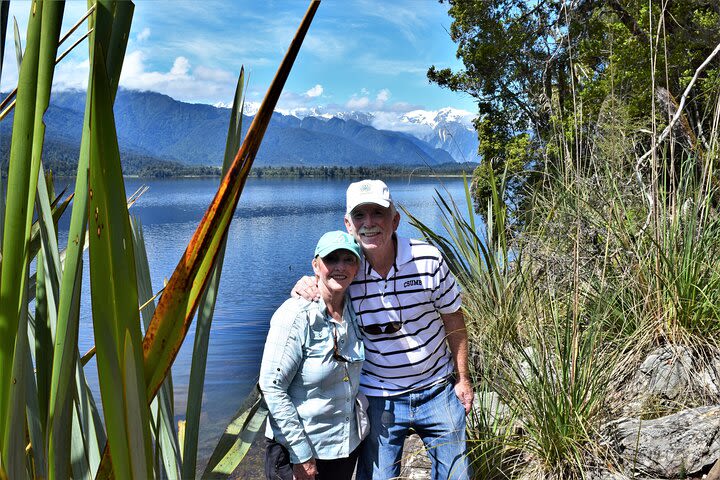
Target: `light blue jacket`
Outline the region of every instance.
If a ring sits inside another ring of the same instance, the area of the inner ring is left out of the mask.
[[[263,354],[259,383],[270,413],[266,434],[288,448],[292,464],[305,462],[311,458],[330,459],[347,457],[360,443],[355,412],[360,373],[364,356],[364,349],[350,300],[346,298],[342,324],[329,317],[324,302],[311,302],[301,299],[288,299],[273,315]],[[333,358],[333,330],[336,331],[339,353],[352,362],[341,362]]]

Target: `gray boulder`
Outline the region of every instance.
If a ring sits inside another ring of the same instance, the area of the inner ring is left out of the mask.
[[[603,434],[607,441],[615,449],[626,466],[645,477],[680,478],[698,472],[717,461],[720,456],[720,406],[707,406],[682,411],[678,413],[652,420],[644,420],[625,418],[613,421],[603,427]]]
[[[669,413],[678,410],[678,406],[692,404],[696,406],[715,402],[720,392],[720,356],[716,353],[709,358],[699,354],[688,347],[680,345],[668,345],[658,348],[649,354],[639,368],[630,382],[623,388],[626,401],[623,411],[624,416],[644,416],[653,415],[652,410]]]

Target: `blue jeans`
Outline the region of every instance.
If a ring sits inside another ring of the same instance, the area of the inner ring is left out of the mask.
[[[361,446],[360,456],[356,480],[386,480],[400,476],[403,444],[410,428],[414,429],[423,440],[432,464],[432,480],[466,480],[471,476],[466,453],[465,410],[455,394],[452,382],[443,382],[425,389],[391,397],[368,397],[369,403],[368,414],[371,426],[370,433]]]

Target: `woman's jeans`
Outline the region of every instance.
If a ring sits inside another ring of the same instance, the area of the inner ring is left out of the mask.
[[[411,427],[423,440],[432,464],[432,480],[465,480],[471,477],[466,453],[465,410],[455,394],[452,382],[443,382],[427,388],[392,397],[368,397],[369,403],[368,414],[371,424],[370,433],[361,445],[358,465],[357,480],[386,480],[400,476],[403,443]]]

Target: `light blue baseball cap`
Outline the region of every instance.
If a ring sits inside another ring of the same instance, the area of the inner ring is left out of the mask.
[[[357,256],[360,261],[361,255],[360,248],[353,237],[347,233],[339,230],[337,231],[330,231],[321,236],[315,249],[315,257],[319,256],[323,258],[329,254],[336,250],[343,249],[350,251]]]

